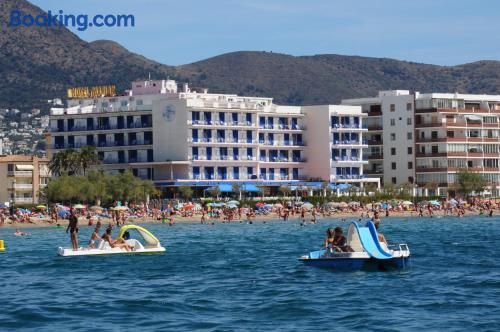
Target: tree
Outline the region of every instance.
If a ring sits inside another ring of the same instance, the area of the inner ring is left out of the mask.
[[[264,196],[268,196],[270,193],[270,188],[264,185],[257,185],[257,187],[259,190],[261,194],[261,198],[264,199]]]
[[[83,172],[84,176],[85,174],[87,169],[92,166],[96,165],[99,163],[99,159],[96,148],[92,146],[86,146],[81,149],[79,153],[79,161],[80,167]]]
[[[328,196],[327,195],[327,192],[329,188],[330,190],[329,182],[325,181],[321,182],[321,188],[323,192],[324,197]]]
[[[81,170],[85,175],[85,172],[89,167],[98,163],[98,158],[97,153],[94,147],[84,147],[80,152],[72,149],[69,149],[57,152],[52,158],[49,164],[49,168],[53,174],[57,176],[66,175],[71,175],[78,174]]]
[[[233,183],[232,186],[232,192],[238,193],[239,200],[243,199],[242,198],[242,191],[243,187],[242,185],[237,183]]]
[[[290,195],[292,191],[290,187],[291,186],[286,185],[282,185],[277,189],[282,193],[283,197],[290,196]]]
[[[462,169],[456,173],[457,185],[457,190],[464,196],[468,199],[470,194],[474,193],[479,193],[485,190],[487,183],[486,179],[479,173],[472,172],[466,169]]]
[[[193,195],[193,189],[189,186],[180,186],[179,188],[178,186],[179,193],[180,191],[181,196],[187,200],[191,199]]]
[[[209,188],[208,192],[211,196],[216,198],[218,201],[219,197],[219,196],[221,192],[218,186],[214,186],[214,187]]]

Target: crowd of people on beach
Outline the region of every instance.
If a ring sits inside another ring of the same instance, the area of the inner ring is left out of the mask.
[[[245,206],[239,206],[239,201],[234,201],[214,203],[200,203],[172,201],[166,201],[148,205],[143,203],[139,204],[117,201],[108,208],[104,208],[97,206],[88,207],[83,205],[67,206],[55,204],[50,207],[40,206],[30,209],[17,208],[13,209],[6,208],[0,209],[0,226],[7,224],[36,224],[45,223],[59,225],[62,220],[69,220],[71,208],[76,218],[86,220],[87,225],[94,225],[100,220],[106,220],[118,226],[128,222],[157,221],[173,226],[177,220],[194,220],[199,219],[203,223],[242,221],[251,221],[257,219],[281,219],[286,221],[292,218],[299,218],[302,224],[309,222],[315,223],[319,217],[326,218],[349,216],[358,216],[363,219],[377,210],[386,216],[433,217],[437,215],[462,217],[466,215],[486,215],[491,216],[500,209],[500,201],[475,199],[468,202],[451,199],[439,201],[424,201],[416,204],[406,201],[397,201],[363,204],[359,202],[332,202],[314,205],[306,202],[286,201],[271,204],[262,202],[256,202],[255,207]]]

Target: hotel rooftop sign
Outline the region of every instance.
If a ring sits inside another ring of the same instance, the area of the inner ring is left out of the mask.
[[[105,96],[112,96],[116,94],[116,85],[108,85],[106,86],[83,87],[79,87],[69,88],[67,91],[68,98],[93,98]]]

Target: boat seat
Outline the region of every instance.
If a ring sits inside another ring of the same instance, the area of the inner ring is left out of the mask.
[[[101,240],[97,249],[102,250],[106,250],[111,249],[111,247],[107,241],[105,241]]]

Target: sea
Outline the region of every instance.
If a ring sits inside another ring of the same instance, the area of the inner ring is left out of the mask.
[[[188,223],[171,226],[164,224],[149,224],[145,226],[158,237],[167,250],[164,254],[79,257],[57,257],[57,247],[71,245],[63,228],[24,229],[30,236],[15,238],[13,229],[0,228],[0,238],[5,241],[6,251],[0,254],[0,331],[418,331],[500,331],[500,218],[477,217],[391,218],[383,218],[381,230],[390,243],[408,243],[412,255],[410,266],[405,270],[382,271],[338,271],[305,266],[297,259],[302,255],[322,247],[327,227],[342,226],[346,232],[351,220],[321,219],[317,224],[301,227],[298,220],[243,223],[236,222],[208,224]],[[92,228],[82,225],[79,234],[80,243],[87,244]]]

